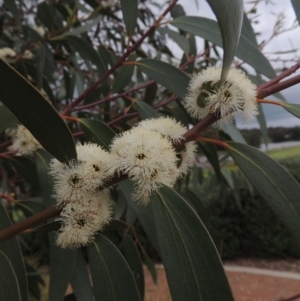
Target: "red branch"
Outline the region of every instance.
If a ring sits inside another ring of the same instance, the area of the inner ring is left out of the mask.
[[[297,76],[271,86],[269,86],[265,88],[261,88],[261,86],[258,87],[258,91],[257,98],[259,98],[261,99],[268,96],[283,90],[300,83],[300,75],[297,75]]]
[[[114,66],[113,66],[98,80],[89,88],[81,95],[70,104],[62,113],[62,115],[68,115],[73,108],[75,107],[84,99],[90,94],[106,79],[117,69],[121,66],[128,56],[140,46],[145,39],[146,38],[159,26],[162,20],[167,14],[176,4],[179,1],[177,0],[172,1],[163,13],[158,19],[141,37],[132,47],[128,49]]]

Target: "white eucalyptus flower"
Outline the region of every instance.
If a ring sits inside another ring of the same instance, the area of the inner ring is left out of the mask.
[[[33,29],[42,37],[44,37],[45,33],[45,31],[43,27],[41,26],[33,26]]]
[[[185,126],[178,122],[174,119],[169,117],[161,117],[159,118],[146,119],[138,123],[137,127],[142,128],[149,129],[159,133],[164,137],[168,138],[172,143],[177,143],[182,142],[185,138],[182,136],[189,130]],[[195,159],[195,153],[197,148],[196,143],[190,142],[182,145],[182,150],[176,148],[177,164],[180,175],[187,174]]]
[[[0,58],[4,60],[9,63],[13,61],[16,56],[16,52],[13,49],[6,47],[0,49]]]
[[[74,202],[87,197],[95,193],[96,189],[95,184],[89,180],[88,176],[88,172],[84,165],[74,160],[69,162],[69,164],[64,164],[59,162],[55,159],[52,159],[50,163],[50,170],[49,174],[53,175],[54,181],[54,189],[55,193],[54,196],[60,204],[67,201]]]
[[[149,198],[152,192],[158,189],[163,184],[169,186],[173,186],[179,174],[176,164],[176,154],[170,141],[164,138],[157,132],[150,130],[137,127],[123,133],[115,138],[111,146],[111,152],[112,158],[109,163],[111,171],[126,173],[133,181],[135,185],[135,189],[133,195],[133,199],[145,205],[149,202]]]
[[[22,58],[27,59],[32,59],[33,57],[33,53],[29,50],[25,50],[22,56]]]
[[[258,113],[256,99],[256,86],[249,80],[245,74],[234,68],[231,68],[229,72],[225,83],[220,88],[218,84],[221,74],[221,68],[210,67],[195,75],[192,77],[189,87],[189,92],[185,99],[185,106],[188,112],[195,118],[202,119],[211,112],[221,117],[217,124],[227,123],[230,122],[237,113],[242,114],[246,121],[251,121]]]
[[[62,226],[57,235],[56,240],[57,245],[63,248],[77,248],[88,245],[93,240],[96,233],[103,230],[104,227],[110,222],[112,214],[111,204],[109,200],[109,195],[107,191],[101,191],[90,197],[84,199],[79,202],[71,203],[66,204],[58,220],[62,221]]]
[[[24,156],[28,155],[32,155],[34,151],[35,151],[39,148],[43,148],[40,144],[34,137],[23,125],[19,125],[16,132],[14,137],[13,138],[13,142],[11,146],[10,145],[9,150],[13,151],[17,151],[17,155]]]
[[[79,162],[84,165],[88,176],[89,180],[95,183],[95,187],[99,187],[103,185],[105,181],[109,180],[112,175],[109,171],[109,162],[111,157],[109,153],[96,144],[90,143],[82,145],[77,145],[76,148],[77,153]]]
[[[188,129],[179,122],[177,122],[174,118],[166,117],[162,117],[158,118],[146,119],[137,124],[137,127],[152,130],[171,140],[171,142],[179,142],[184,139],[183,135],[187,132]]]

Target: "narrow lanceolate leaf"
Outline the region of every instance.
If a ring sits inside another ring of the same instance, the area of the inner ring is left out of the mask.
[[[281,106],[287,111],[298,118],[300,118],[300,106],[299,104],[295,104],[283,102],[281,102]]]
[[[104,16],[100,15],[94,19],[87,21],[84,25],[73,28],[63,34],[62,35],[62,36],[66,36],[71,35],[76,36],[86,32],[87,31],[98,23],[100,23],[98,22],[104,18],[102,17]]]
[[[17,5],[16,4],[15,0],[4,0],[4,3],[5,5],[10,11],[17,22],[20,22],[20,16]]]
[[[65,123],[51,104],[47,102],[45,98],[40,94],[38,90],[27,81],[24,77],[2,60],[0,60],[0,80],[2,88],[0,94],[0,99],[5,105],[34,136],[47,151],[60,161],[68,161],[72,159],[76,159],[76,151],[74,141],[70,131]]]
[[[158,116],[158,115],[154,109],[146,103],[137,99],[135,99],[134,107],[139,113],[142,119],[153,118]]]
[[[119,72],[117,76],[114,81],[112,89],[113,92],[121,92],[130,82],[134,72],[134,65],[122,65],[118,70]],[[136,60],[136,56],[137,55],[133,54],[128,58],[127,62],[132,62]]]
[[[159,190],[156,196],[151,197],[151,206],[153,211],[162,260],[166,271],[168,283],[173,301],[193,301],[197,300],[202,301],[233,301],[233,299],[227,279],[220,259],[215,246],[205,227],[193,209],[189,206],[185,200],[172,189],[166,186]]]
[[[169,90],[177,95],[181,98],[184,98],[187,93],[187,89],[189,82],[189,77],[177,68],[167,63],[158,60],[150,59],[142,59],[136,63],[139,69],[149,77]]]
[[[133,274],[141,299],[142,300],[144,300],[145,286],[145,281],[144,277],[143,266],[140,256],[139,252],[135,243],[132,239],[128,234],[124,234],[122,243],[121,247],[121,251],[127,262]]]
[[[0,277],[0,300],[6,300],[21,301],[21,297],[19,289],[18,281],[12,265],[10,261],[6,255],[1,250],[0,252],[0,272],[1,270]]]
[[[79,250],[77,254],[76,260],[73,273],[71,279],[71,284],[75,297],[76,297],[76,301],[92,301],[94,300],[92,288],[88,270],[87,269],[87,265],[84,259],[82,252]]]
[[[185,16],[174,19],[170,23],[178,28],[197,36],[201,37],[209,41],[210,41],[218,46],[222,47],[222,39],[218,24],[216,21],[201,17],[191,16]],[[236,56],[250,65],[259,72],[269,78],[272,78],[276,76],[275,72],[267,58],[263,55],[256,45],[254,44],[248,39],[241,34],[238,46],[236,50]]]
[[[22,210],[23,213],[27,218],[45,209],[44,205],[38,202],[27,200],[25,201],[20,201],[15,205],[18,207]]]
[[[94,291],[95,301],[141,301],[139,293],[131,271],[126,261],[114,244],[104,236],[98,233],[97,239],[88,248],[88,253],[92,278]]]
[[[12,269],[15,275],[18,285],[18,290],[20,294],[20,299],[6,298],[1,298],[1,291],[6,288],[2,287],[6,281],[2,279],[0,281],[0,300],[15,300],[28,301],[28,285],[27,281],[26,272],[20,246],[16,236],[6,241],[0,243],[0,253],[5,254],[10,263]],[[4,229],[12,225],[10,220],[4,207],[0,203],[0,230]],[[9,271],[1,267],[0,270],[0,277],[5,277],[5,278],[9,275]],[[8,283],[5,285],[9,285]]]
[[[138,10],[138,0],[121,0],[121,6],[123,17],[124,22],[126,27],[127,34],[130,38],[133,34],[137,24]]]
[[[144,206],[138,205],[137,202],[133,201],[131,197],[131,196],[133,189],[133,184],[130,180],[126,180],[119,183],[118,184],[118,185],[124,196],[128,204],[135,212],[138,218],[138,219],[147,235],[152,245],[159,254],[159,248],[157,240],[157,236],[155,227],[153,214],[151,210]]]
[[[238,142],[242,143],[246,143],[246,142],[240,131],[235,126],[231,124],[227,124],[227,125],[222,126],[222,130],[229,135],[232,140]]]
[[[77,121],[79,121],[86,136],[88,140],[88,141],[96,143],[108,150],[112,140],[115,135],[115,132],[104,123],[100,121],[91,119],[89,118],[82,118]]]
[[[176,43],[177,43],[180,48],[186,53],[188,53],[190,48],[189,42],[188,41],[185,37],[174,31],[166,27],[162,27],[155,29],[160,33],[166,35]]]
[[[49,233],[50,257],[50,275],[49,298],[50,301],[62,301],[67,290],[68,285],[70,282],[73,270],[75,265],[76,255],[77,250],[63,249],[55,245],[55,233]]]
[[[9,160],[18,173],[31,184],[36,187],[38,187],[38,178],[37,173],[35,169],[35,162],[31,159],[24,157],[14,156],[16,157],[10,157]]]
[[[207,0],[216,16],[221,33],[222,37],[224,53],[222,70],[221,77],[221,83],[225,82],[230,67],[233,59],[235,55],[236,49],[238,44],[241,31],[242,24],[243,18],[243,0],[220,1],[218,0]]]
[[[11,112],[1,101],[0,103],[0,132],[1,132],[7,128],[14,125],[18,123],[18,121],[17,119]]]
[[[253,147],[246,145],[233,142],[228,142],[228,152],[249,181],[254,187],[268,203],[273,210],[289,230],[300,247],[300,202],[299,204],[300,187],[299,183],[282,167],[275,161],[262,152]]]
[[[300,26],[300,0],[291,0],[292,5],[294,9],[295,13],[296,16],[299,24]]]
[[[38,175],[39,187],[40,187],[45,207],[48,207],[56,204],[56,200],[52,197],[53,191],[53,180],[51,176],[49,174],[49,165],[52,158],[52,156],[44,150],[39,150],[35,152],[36,160],[36,170]]]
[[[74,36],[65,36],[64,38],[71,44],[75,51],[77,51],[82,58],[83,59],[95,65],[96,65],[99,76],[103,75],[106,72],[107,68],[105,63],[90,43],[80,37]],[[57,39],[59,39],[63,37],[57,37]]]
[[[258,105],[258,110],[259,114],[257,116],[257,120],[260,126],[261,131],[262,135],[262,139],[266,146],[267,146],[268,142],[268,130],[265,116],[263,111],[262,106],[259,102]]]

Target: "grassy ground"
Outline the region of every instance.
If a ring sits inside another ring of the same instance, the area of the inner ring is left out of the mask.
[[[280,159],[297,156],[300,156],[300,146],[292,146],[294,147],[285,148],[270,150],[266,152],[271,158],[276,159]]]

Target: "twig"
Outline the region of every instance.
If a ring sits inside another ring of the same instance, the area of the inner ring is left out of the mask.
[[[278,92],[295,85],[299,83],[300,83],[300,75],[297,75],[297,76],[271,86],[260,89],[257,95],[257,98],[262,99],[264,99],[263,98]]]
[[[82,94],[65,108],[65,109],[62,113],[62,115],[68,115],[73,108],[77,106],[80,102],[90,94],[107,78],[117,69],[121,66],[127,57],[141,45],[145,38],[149,36],[160,24],[161,21],[167,14],[176,4],[179,1],[177,0],[172,1],[163,13],[158,19],[140,38],[131,48],[127,50],[115,65],[110,68],[104,75],[89,88]]]
[[[283,79],[295,72],[300,68],[300,62],[298,62],[298,63],[286,70],[268,82],[267,82],[263,84],[258,87],[258,92],[259,94],[260,90],[264,89],[278,83]]]

